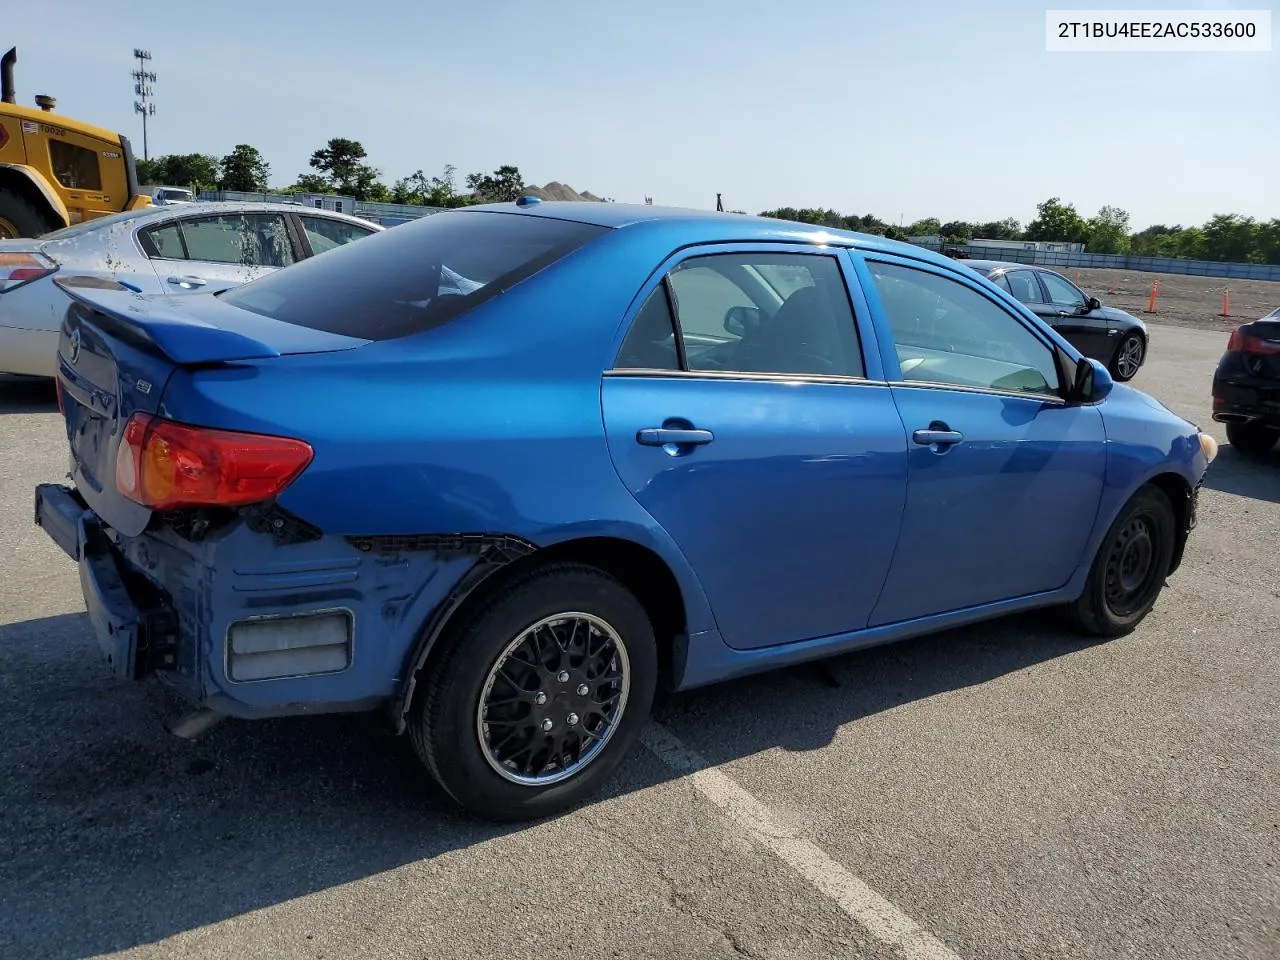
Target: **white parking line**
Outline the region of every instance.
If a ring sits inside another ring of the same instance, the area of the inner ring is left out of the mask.
[[[656,722],[648,722],[639,740],[673,771],[688,777],[696,791],[719,808],[756,840],[832,901],[876,939],[891,946],[909,960],[960,960],[959,956],[867,884],[842,867],[817,846],[776,821],[767,806]]]

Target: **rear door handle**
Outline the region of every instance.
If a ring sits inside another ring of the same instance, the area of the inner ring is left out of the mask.
[[[648,446],[664,446],[670,444],[684,445],[688,444],[697,445],[710,443],[714,438],[712,431],[701,429],[654,428],[642,428],[637,433],[637,443]]]
[[[197,287],[205,285],[207,281],[198,277],[189,275],[180,277],[176,276],[172,276],[168,277],[168,284],[190,287]]]
[[[913,441],[920,445],[950,445],[960,443],[963,439],[963,434],[957,431],[942,429],[918,429],[913,434]]]

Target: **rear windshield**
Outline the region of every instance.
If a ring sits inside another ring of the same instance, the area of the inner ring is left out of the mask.
[[[536,216],[473,211],[433,214],[329,251],[219,295],[224,302],[280,321],[342,335],[377,340],[402,337],[444,324],[534,274],[605,232],[609,228]]]

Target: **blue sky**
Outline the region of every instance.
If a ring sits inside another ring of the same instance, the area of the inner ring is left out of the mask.
[[[1034,218],[1036,202],[1057,194],[1087,217],[1105,203],[1129,209],[1135,229],[1154,223],[1200,223],[1217,211],[1280,218],[1280,52],[1245,54],[1049,54],[1044,49],[1044,8],[1096,8],[1107,4],[890,0],[795,3],[723,0],[446,4],[386,0],[367,6],[324,0],[228,0],[207,4],[60,0],[55,19],[45,4],[10,1],[0,28],[0,46],[18,46],[17,91],[25,104],[38,92],[56,95],[60,112],[126,132],[141,156],[141,122],[132,109],[131,51],[137,45],[152,50],[158,113],[151,124],[150,151],[227,153],[239,141],[259,147],[271,165],[273,184],[292,183],[316,148],[335,135],[361,140],[388,183],[421,167],[430,175],[452,162],[462,174],[514,162],[531,183],[555,180],[619,200],[711,208],[719,191],[728,207],[753,212],[781,205],[826,206],[888,220]],[[1223,3],[1127,2],[1112,7],[1230,7]],[[1280,28],[1274,2],[1234,5],[1273,11],[1273,28]]]

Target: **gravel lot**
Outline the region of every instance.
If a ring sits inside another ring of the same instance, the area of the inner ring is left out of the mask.
[[[198,742],[176,741],[158,726],[169,705],[158,686],[112,683],[85,624],[75,568],[31,522],[33,485],[63,477],[66,457],[50,390],[0,386],[0,865],[0,957],[28,960],[106,955],[139,958],[535,957],[976,958],[1275,959],[1280,953],[1280,671],[1274,651],[1280,600],[1280,456],[1253,464],[1225,447],[1209,475],[1188,556],[1151,616],[1134,635],[1105,644],[1083,642],[1045,615],[1022,616],[674,697],[660,703],[650,742],[674,738],[697,753],[680,763],[638,746],[606,797],[566,817],[519,829],[496,829],[456,816],[434,795],[403,742],[381,738],[368,717],[221,724]],[[1225,440],[1209,419],[1209,383],[1224,337],[1187,326],[1213,326],[1212,305],[1180,308],[1183,327],[1165,323],[1203,280],[1164,279],[1149,363],[1134,382]],[[885,944],[886,922],[870,932],[840,904],[875,904],[876,893],[912,921],[905,953]],[[1127,274],[1115,304],[1134,305],[1152,276]]]
[[[1239,280],[1141,272],[1067,268],[1059,270],[1105,304],[1117,307],[1147,321],[1211,331],[1222,331],[1224,346],[1226,337],[1236,325],[1259,318],[1280,305],[1280,282],[1255,280]],[[1153,285],[1158,279],[1159,285],[1155,316],[1144,314]],[[1224,291],[1228,294],[1230,318],[1222,317]]]

